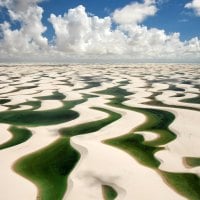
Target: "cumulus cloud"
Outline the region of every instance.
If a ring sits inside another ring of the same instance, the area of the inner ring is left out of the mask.
[[[38,0],[30,0],[26,1],[20,0],[11,1],[7,0],[8,1],[1,1],[1,6],[7,7],[11,20],[20,22],[21,27],[18,29],[12,30],[10,24],[7,22],[0,24],[0,32],[3,38],[0,43],[1,52],[5,51],[9,53],[33,53],[39,50],[48,48],[48,39],[42,36],[46,29],[41,22],[43,10],[41,7],[37,6]]]
[[[108,53],[117,54],[123,53],[123,46],[125,42],[125,37],[123,33],[117,30],[111,30],[111,17],[100,18],[96,16],[91,16],[87,14],[83,6],[78,6],[77,8],[69,10],[67,14],[66,12],[63,17],[59,15],[60,16],[56,16],[52,13],[49,20],[52,24],[54,28],[56,36],[55,39],[55,46],[58,50],[68,52],[84,53],[95,54],[95,53],[100,54],[110,54]]]
[[[186,4],[185,7],[185,8],[192,9],[193,9],[196,15],[199,16],[200,16],[200,0],[192,0],[192,2]]]
[[[144,3],[138,3],[136,2],[126,6],[123,8],[115,10],[113,14],[113,19],[116,23],[121,24],[136,24],[140,23],[144,20],[149,16],[154,16],[157,10],[157,9],[155,5],[155,1],[151,0],[145,0]]]
[[[90,16],[82,5],[78,7],[70,10],[62,16],[56,16],[52,14],[49,19],[55,30],[55,46],[57,50],[69,53],[78,53],[82,55],[94,54],[97,55],[118,55],[132,58],[134,59],[139,58],[141,59],[146,58],[153,59],[174,58],[172,59],[180,58],[184,58],[184,56],[198,57],[200,54],[199,39],[197,38],[190,41],[182,42],[179,33],[174,33],[168,34],[163,30],[155,28],[149,28],[138,23],[147,16],[147,12],[142,12],[142,18],[140,17],[136,20],[126,21],[122,21],[117,25],[115,29],[112,29],[112,25],[113,21],[116,22],[116,19],[114,15],[110,17],[100,18],[96,16]],[[150,0],[143,2],[140,6],[148,7],[155,6],[155,2]],[[127,7],[126,5],[121,11],[125,12]],[[193,51],[189,51],[192,47]],[[138,3],[133,5],[139,5]]]
[[[112,15],[102,18],[88,13],[83,5],[69,10],[62,15],[57,16],[52,13],[49,18],[49,21],[53,26],[55,33],[53,41],[48,41],[43,35],[46,29],[41,21],[42,19],[43,9],[37,5],[40,0],[30,0],[26,2],[18,0],[13,2],[23,5],[19,8],[11,6],[11,1],[6,1],[0,1],[0,5],[8,8],[9,14],[12,20],[20,22],[21,26],[19,29],[12,30],[10,24],[7,22],[0,24],[0,56],[0,60],[20,60],[22,57],[31,61],[65,61],[81,59],[103,59],[101,60],[109,59],[113,60],[118,59],[126,59],[138,60],[151,59],[152,61],[161,60],[183,59],[190,60],[200,59],[200,40],[196,37],[188,41],[180,41],[180,33],[174,33],[168,34],[163,30],[155,28],[149,28],[141,24],[148,16],[154,16],[157,10],[155,0],[146,0],[142,3],[133,3],[115,11]],[[112,24],[115,24],[114,29]]]
[[[38,3],[42,1],[43,0],[0,0],[0,6],[2,6],[6,7],[10,10],[14,11],[15,12],[21,12],[25,11],[31,6],[36,6],[37,4]]]

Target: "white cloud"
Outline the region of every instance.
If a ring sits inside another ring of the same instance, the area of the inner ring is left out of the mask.
[[[144,19],[149,16],[155,15],[157,8],[154,0],[147,0],[142,4],[136,3],[126,6],[120,10],[116,10],[113,15],[102,18],[90,14],[86,12],[85,8],[81,5],[73,9],[69,9],[64,15],[59,15],[51,14],[49,20],[55,31],[54,41],[49,41],[42,35],[46,30],[41,21],[42,19],[43,9],[37,5],[38,0],[29,0],[28,6],[25,2],[21,8],[12,8],[9,1],[3,6],[7,6],[11,18],[21,23],[21,29],[12,30],[8,22],[0,23],[0,51],[0,61],[6,60],[13,61],[19,60],[34,61],[55,61],[63,62],[71,60],[75,61],[78,59],[97,60],[105,60],[109,59],[113,60],[128,59],[139,60],[149,59],[153,61],[160,60],[200,60],[200,40],[196,37],[188,41],[182,42],[179,33],[174,33],[168,34],[163,30],[155,28],[149,28],[141,24]],[[127,9],[133,11],[132,9],[136,10],[134,18],[131,14],[131,21],[126,20],[123,15]],[[115,14],[121,11],[121,22],[118,14],[117,21]],[[116,21],[118,23],[113,29],[113,25]],[[2,1],[0,1],[1,6]]]
[[[0,6],[2,6],[6,7],[10,10],[13,10],[15,12],[21,12],[25,11],[31,6],[36,6],[37,4],[38,3],[44,0],[0,0]]]
[[[192,2],[186,4],[185,7],[185,8],[192,9],[193,9],[196,15],[199,16],[200,16],[200,0],[192,0]]]
[[[200,47],[197,45],[191,45],[192,41],[182,42],[180,39],[180,34],[176,33],[166,34],[164,30],[153,28],[148,28],[142,25],[133,23],[120,23],[113,31],[112,26],[112,17],[101,18],[94,16],[89,16],[82,5],[78,7],[70,10],[62,16],[56,16],[52,14],[49,20],[53,25],[56,34],[55,43],[56,50],[71,53],[78,53],[83,55],[94,54],[107,55],[116,54],[122,56],[128,56],[132,58],[139,58],[141,59],[146,58],[153,59],[174,58],[172,59],[180,58],[184,58],[184,56],[192,56],[196,57],[200,56]],[[154,2],[152,1],[146,1],[144,4],[149,6]],[[199,42],[198,37],[194,41]],[[188,50],[193,47],[193,51]]]
[[[96,16],[92,16],[87,14],[83,6],[78,6],[77,8],[69,10],[67,14],[66,12],[63,17],[61,16],[55,16],[53,13],[50,17],[49,20],[52,24],[54,28],[56,36],[55,41],[55,47],[60,51],[64,51],[70,53],[70,52],[74,53],[103,54],[115,53],[120,54],[123,50],[123,44],[125,39],[124,34],[116,30],[111,30],[111,17],[100,18]]]
[[[145,0],[144,3],[138,3],[136,2],[126,6],[123,8],[115,10],[113,14],[113,19],[116,23],[121,24],[136,24],[140,23],[145,20],[148,16],[152,16],[156,14],[157,9],[155,5],[155,1],[151,0]]]
[[[48,39],[42,36],[46,29],[43,25],[41,21],[42,17],[43,9],[37,5],[38,0],[27,0],[29,1],[18,0],[12,1],[9,0],[5,1],[0,1],[0,5],[7,7],[10,16],[13,21],[18,21],[22,27],[13,31],[7,21],[0,25],[0,31],[3,38],[0,42],[1,52],[5,51],[9,53],[21,54],[25,53],[26,54],[34,53],[41,50],[48,48]]]

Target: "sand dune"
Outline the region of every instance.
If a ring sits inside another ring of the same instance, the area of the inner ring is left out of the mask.
[[[117,192],[116,200],[128,200],[137,199],[142,200],[153,199],[157,200],[164,199],[169,200],[188,199],[183,193],[179,192],[164,180],[159,172],[188,173],[200,176],[200,165],[192,166],[185,162],[185,157],[200,159],[200,152],[199,147],[200,143],[199,132],[200,107],[198,101],[200,81],[197,76],[199,69],[199,65],[165,64],[132,64],[128,65],[86,65],[52,66],[25,66],[1,67],[0,72],[8,73],[0,78],[0,118],[2,122],[0,126],[0,145],[9,141],[12,137],[9,126],[31,130],[32,137],[17,144],[0,150],[0,180],[0,188],[1,198],[6,200],[21,199],[19,200],[35,199],[40,195],[38,186],[14,172],[14,164],[21,158],[42,149],[62,137],[70,137],[71,146],[79,152],[81,156],[68,178],[66,191],[62,199],[71,200],[86,200],[103,199],[102,185],[109,185]],[[161,145],[162,149],[155,152],[154,156],[161,164],[156,168],[151,168],[139,162],[134,156],[119,148],[109,145],[106,140],[124,136],[130,133],[143,136],[145,142],[150,143],[160,138],[154,130],[138,131],[137,128],[149,120],[149,116],[141,112],[140,108],[147,109],[156,109],[162,111],[167,111],[175,116],[169,128],[175,135],[174,139]],[[69,109],[78,115],[72,120],[49,124],[39,125],[33,122],[16,124],[12,123],[4,123],[7,119],[16,117],[16,113],[24,114],[31,113],[33,117],[35,112],[40,112],[42,119],[43,113],[56,112],[66,108],[66,115]],[[74,127],[79,127],[69,136],[60,134],[62,129]],[[118,117],[108,123],[102,122],[111,115],[108,111],[115,113]],[[96,122],[103,120],[97,129],[92,129],[91,124],[97,127]],[[184,102],[183,99],[197,98],[192,102]],[[200,198],[199,189],[195,195]],[[82,134],[81,127],[85,127]]]

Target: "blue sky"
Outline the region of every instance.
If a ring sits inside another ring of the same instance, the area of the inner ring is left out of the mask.
[[[155,27],[160,29],[164,29],[167,33],[176,32],[180,32],[181,40],[187,40],[193,37],[200,35],[200,18],[195,16],[192,10],[188,10],[184,9],[184,5],[190,1],[186,0],[165,0],[161,3],[158,3],[158,11],[156,15],[145,20],[143,24],[149,27]],[[135,2],[143,2],[140,0],[137,1],[131,0],[73,0],[65,1],[67,0],[47,0],[40,3],[39,4],[44,10],[43,18],[42,21],[48,28],[44,35],[50,39],[54,35],[54,31],[51,24],[49,23],[48,19],[51,13],[58,15],[63,15],[68,9],[77,7],[79,5],[83,5],[89,13],[91,13],[100,17],[104,17],[111,14],[115,9],[124,7],[126,5]],[[6,8],[1,8],[0,17],[0,23],[6,20],[10,21]],[[19,23],[15,22],[12,23],[12,28],[14,29],[19,27]]]
[[[195,54],[195,60],[200,58],[200,0],[94,0],[22,0],[0,0],[0,54],[1,52],[0,60],[21,58],[17,48],[21,48],[22,57],[24,54],[31,59],[31,55],[37,55],[37,51],[42,51],[38,54],[45,53],[47,57],[53,52],[68,58],[71,54],[86,55],[90,55],[94,53],[96,55],[109,55],[114,54],[127,55],[138,58],[147,57],[154,59],[156,55],[165,60],[165,56],[168,52],[171,56],[166,59],[176,58],[175,52],[179,51],[191,59],[193,59],[192,55]],[[98,31],[93,28],[98,26]],[[147,48],[149,53],[147,55]]]
[[[154,27],[158,28],[163,29],[168,33],[175,32],[181,32],[181,40],[187,40],[193,37],[200,35],[200,18],[196,17],[192,10],[185,10],[184,5],[190,1],[187,0],[166,0],[158,5],[158,11],[156,15],[145,20],[143,24],[149,27]],[[51,25],[47,20],[52,12],[58,15],[65,13],[68,9],[76,7],[79,5],[83,5],[86,7],[87,11],[91,13],[100,17],[104,17],[108,15],[113,12],[117,8],[121,8],[130,3],[135,2],[141,2],[143,1],[123,0],[68,0],[70,1],[62,0],[48,0],[39,4],[44,8],[44,17],[43,21],[46,26],[48,26],[48,30],[46,35],[51,38],[53,30]]]

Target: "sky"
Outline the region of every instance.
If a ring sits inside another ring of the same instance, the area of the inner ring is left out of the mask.
[[[67,62],[101,62],[105,61],[120,62],[200,62],[200,0],[100,0],[0,0],[0,63],[6,62],[10,63],[19,62]]]

